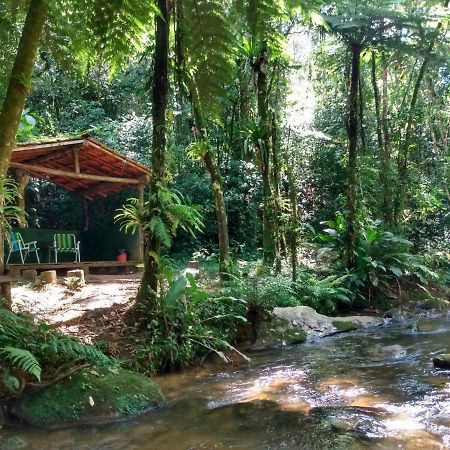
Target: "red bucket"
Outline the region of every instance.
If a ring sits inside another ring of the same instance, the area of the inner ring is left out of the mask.
[[[116,258],[117,261],[126,262],[127,260],[127,253],[128,252],[120,250],[122,251],[118,251]]]

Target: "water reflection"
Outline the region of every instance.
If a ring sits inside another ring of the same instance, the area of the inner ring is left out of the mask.
[[[433,370],[431,359],[434,354],[449,351],[450,323],[443,320],[435,320],[417,330],[404,325],[328,338],[318,342],[254,355],[251,364],[238,368],[212,370],[200,369],[189,373],[165,377],[158,380],[169,401],[168,406],[161,411],[123,423],[46,432],[27,429],[0,431],[0,449],[18,436],[29,449],[66,450],[93,450],[257,449],[351,450],[356,449],[450,449],[450,372]]]

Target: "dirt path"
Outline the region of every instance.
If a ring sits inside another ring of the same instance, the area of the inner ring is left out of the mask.
[[[42,287],[34,287],[29,284],[18,284],[12,288],[13,310],[27,313],[54,326],[62,332],[73,336],[88,344],[98,344],[114,356],[119,356],[129,350],[126,330],[128,326],[124,323],[123,319],[129,308],[133,306],[139,283],[139,276],[133,275],[121,276],[113,275],[89,276],[86,284],[80,291],[74,292],[68,290],[61,280],[57,285],[46,285]]]

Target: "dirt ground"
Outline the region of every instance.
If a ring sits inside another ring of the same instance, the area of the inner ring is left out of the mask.
[[[74,292],[69,290],[64,284],[63,279],[58,279],[58,284],[54,285],[34,286],[30,284],[22,284],[12,285],[13,310],[30,314],[34,317],[54,326],[64,334],[72,335],[87,344],[100,343],[101,347],[107,349],[110,354],[119,357],[126,354],[129,347],[126,331],[128,326],[124,321],[127,310],[133,306],[140,279],[140,274],[129,275],[92,275],[86,280],[86,284],[81,290]]]

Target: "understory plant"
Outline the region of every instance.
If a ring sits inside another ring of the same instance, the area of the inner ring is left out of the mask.
[[[299,271],[295,282],[288,278],[281,275],[273,276],[256,277],[251,279],[237,280],[227,286],[224,291],[226,294],[245,299],[251,309],[255,309],[259,311],[270,310],[276,307],[304,306],[310,306],[320,313],[325,314],[334,314],[343,306],[347,307],[351,302],[352,294],[346,287],[348,276],[330,275],[326,276],[304,269]]]
[[[403,278],[416,283],[425,284],[438,278],[437,274],[427,266],[423,257],[412,252],[412,243],[401,236],[384,229],[379,221],[368,220],[360,225],[356,240],[355,251],[355,265],[348,273],[348,287],[361,296],[372,293],[380,289],[389,289],[392,284]],[[345,218],[338,213],[336,220],[323,222],[327,227],[317,236],[323,245],[318,254],[319,258],[329,255],[334,255],[334,270],[341,270],[345,247]]]
[[[139,305],[141,331],[136,340],[136,349],[129,362],[132,369],[150,374],[171,371],[190,365],[197,359],[205,356],[210,353],[216,353],[225,361],[229,361],[229,357],[225,354],[223,350],[231,350],[243,358],[248,359],[232,345],[234,341],[237,327],[240,323],[245,323],[246,306],[245,301],[231,296],[213,296],[199,288],[193,276],[189,274],[183,275],[176,274],[164,264],[158,261],[161,266],[160,292],[149,292],[149,302]]]
[[[103,364],[110,360],[95,347],[81,344],[73,338],[61,335],[48,325],[42,322],[35,322],[27,316],[19,315],[0,307],[0,398],[18,395],[28,386],[41,387],[50,384],[71,374],[89,364]]]

